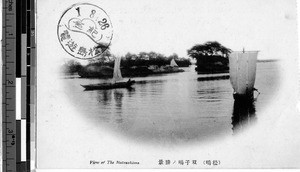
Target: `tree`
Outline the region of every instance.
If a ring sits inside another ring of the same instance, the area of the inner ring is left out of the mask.
[[[70,60],[66,62],[62,65],[61,71],[64,73],[71,74],[78,72],[80,69],[81,71],[82,66],[78,61],[74,60]]]
[[[112,55],[110,51],[109,46],[104,52],[97,57],[94,58],[89,60],[89,64],[96,64],[94,63],[100,64],[104,64],[106,62],[110,62],[113,60],[111,59]]]
[[[175,53],[174,53],[168,57],[169,60],[173,60],[171,59],[178,60],[179,59],[178,55]]]
[[[187,54],[191,57],[197,60],[196,66],[197,64],[196,71],[199,73],[216,73],[228,71],[229,67],[228,66],[228,57],[231,51],[231,49],[227,48],[219,43],[219,42],[214,41],[210,41],[203,44],[197,44],[192,47],[192,48],[187,50]]]
[[[229,55],[231,51],[231,49],[225,47],[218,42],[214,41],[215,42],[207,42],[204,44],[197,44],[191,48],[192,49],[187,50],[188,55],[193,58],[197,59],[198,57],[205,56],[214,56],[220,55],[224,57],[228,58]]]

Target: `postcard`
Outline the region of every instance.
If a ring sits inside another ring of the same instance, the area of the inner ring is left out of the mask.
[[[80,1],[36,0],[36,47],[37,51],[36,88],[36,113],[34,129],[35,133],[35,160],[37,169],[100,169],[115,168],[119,169],[140,168],[196,169],[253,168],[299,168],[300,153],[299,149],[300,141],[299,109],[296,108],[299,97],[298,53],[296,0],[163,0],[92,0]]]

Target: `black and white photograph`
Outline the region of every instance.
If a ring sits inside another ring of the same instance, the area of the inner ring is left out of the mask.
[[[299,168],[300,154],[299,148],[300,140],[299,110],[296,105],[299,100],[298,45],[296,0],[106,0],[66,1],[50,0],[36,0],[36,35],[37,63],[36,72],[37,88],[35,125],[33,127],[35,138],[35,164],[37,169],[163,168],[171,169],[184,168],[190,169],[259,168]]]

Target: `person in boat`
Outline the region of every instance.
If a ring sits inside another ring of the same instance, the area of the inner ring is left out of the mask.
[[[134,81],[136,80],[132,80],[130,78],[127,82],[127,84],[131,84],[130,85],[136,82]]]

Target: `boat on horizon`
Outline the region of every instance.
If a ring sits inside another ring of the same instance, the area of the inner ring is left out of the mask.
[[[121,73],[120,66],[121,60],[122,59],[117,57],[115,58],[114,69],[113,77],[111,81],[112,82],[106,83],[93,84],[85,85],[80,85],[86,89],[84,90],[103,90],[107,89],[124,88],[131,88],[131,87],[135,82],[135,81],[130,79],[126,82],[119,82],[123,80]]]
[[[229,66],[230,80],[233,90],[234,90],[233,95],[234,99],[248,100],[252,100],[254,99],[253,94],[254,91],[258,90],[254,87],[256,74],[256,65],[258,53],[260,51],[246,51],[242,50],[244,51],[238,51],[232,52],[229,56]]]
[[[177,63],[176,63],[174,58],[173,58],[170,63],[170,66],[173,67],[179,67]]]

